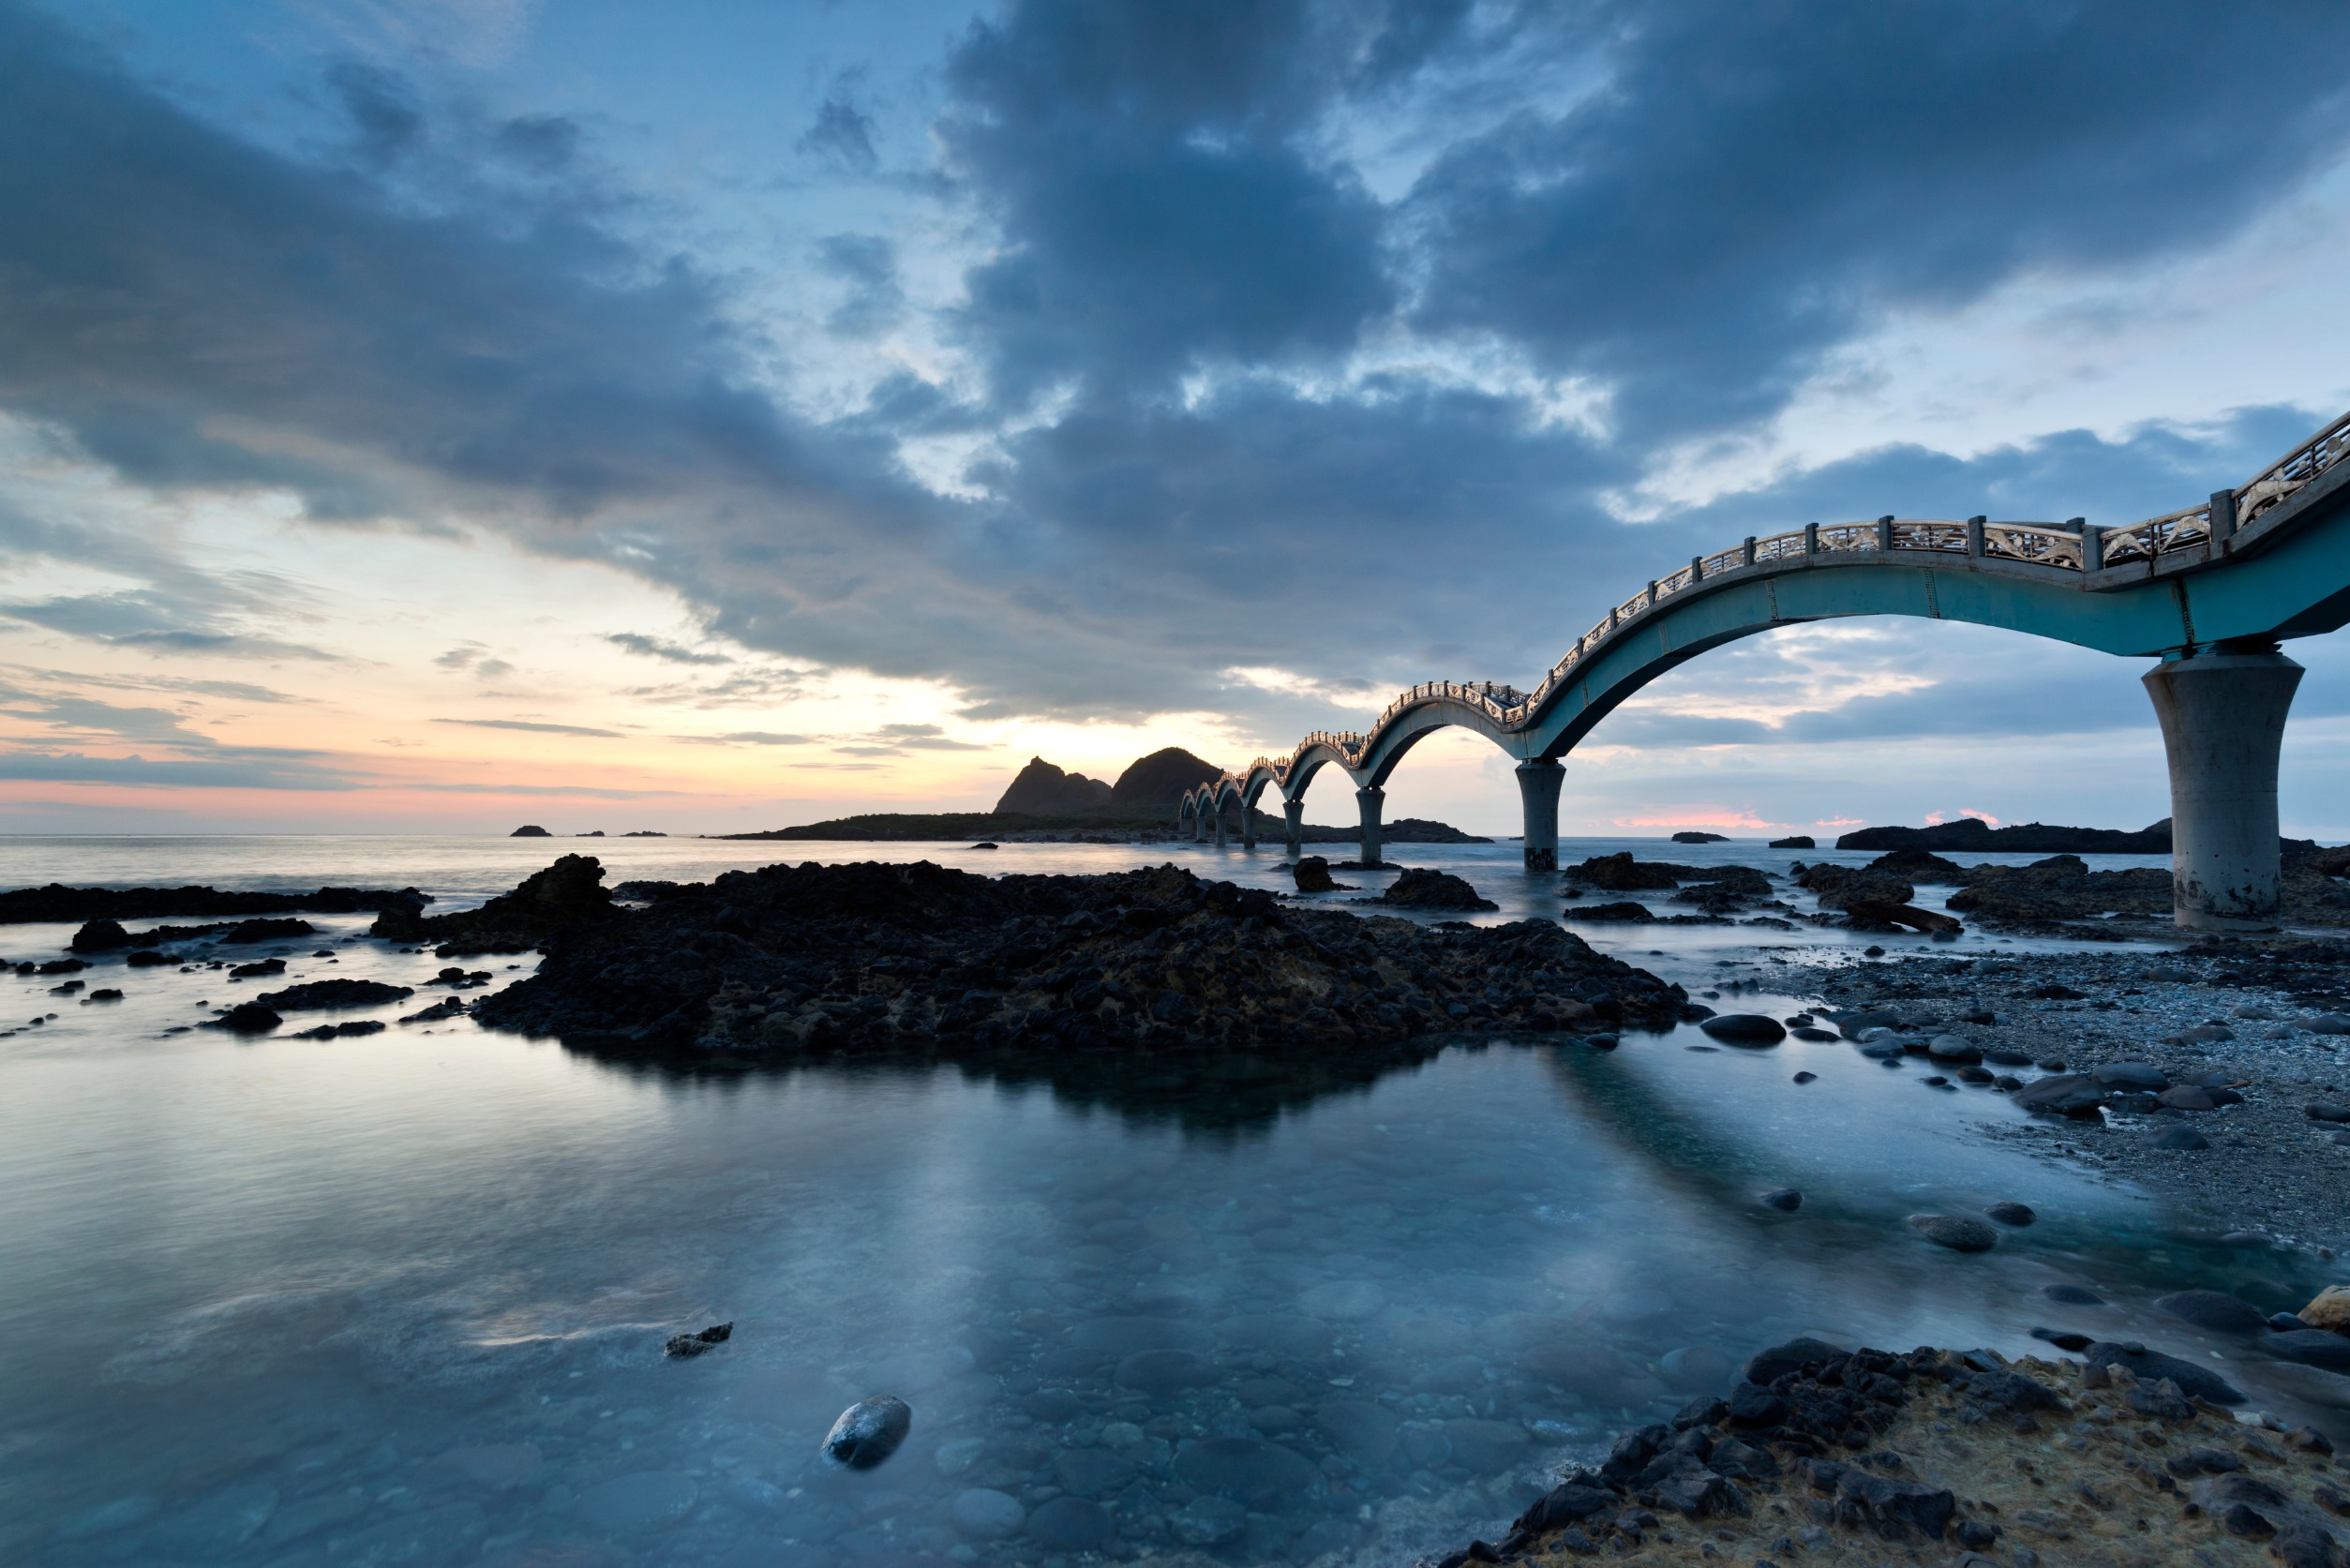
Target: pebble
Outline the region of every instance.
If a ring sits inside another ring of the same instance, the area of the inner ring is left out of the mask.
[[[1916,1213],[1908,1217],[1906,1222],[1926,1240],[1949,1249],[1970,1253],[1989,1250],[1998,1244],[1998,1233],[1989,1224],[1970,1217]]]
[[[1799,1189],[1788,1187],[1768,1191],[1760,1195],[1759,1202],[1764,1206],[1781,1212],[1796,1212],[1801,1206],[1804,1197]]]
[[[1817,1082],[1818,1075],[1805,1069],[1793,1075],[1792,1082],[1802,1084]]]
[[[861,1401],[843,1411],[824,1439],[821,1450],[827,1459],[857,1471],[876,1468],[894,1454],[910,1429],[912,1411],[905,1402],[891,1396],[878,1396]]]
[[[1110,1515],[1099,1504],[1082,1498],[1063,1496],[1044,1503],[1027,1517],[1027,1536],[1051,1551],[1085,1551],[1098,1546],[1108,1537],[1111,1528]]]
[[[1025,1509],[1016,1499],[1002,1491],[976,1487],[964,1490],[955,1497],[950,1508],[950,1521],[956,1531],[973,1539],[990,1541],[1005,1539],[1018,1532],[1028,1518]]]

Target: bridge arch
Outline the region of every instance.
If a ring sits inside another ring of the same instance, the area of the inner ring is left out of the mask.
[[[1385,780],[1414,745],[1440,727],[1468,727],[1519,760],[1529,869],[1553,869],[1561,759],[1613,710],[1656,678],[1715,648],[1776,628],[1836,618],[1888,615],[1974,622],[2163,663],[2145,677],[2163,729],[2172,780],[2177,907],[2180,924],[2220,928],[2266,924],[2276,906],[2275,776],[2284,714],[2300,669],[2277,650],[2283,639],[2334,631],[2350,619],[2350,438],[2346,413],[2241,487],[2217,492],[2207,502],[2120,529],[2045,523],[1880,518],[1872,523],[1812,524],[1696,559],[1610,609],[1528,693],[1491,682],[1429,681],[1398,695],[1365,732],[1310,733],[1286,758],[1261,758],[1199,792],[1220,801],[1225,783],[1280,788],[1295,833],[1305,788],[1321,768],[1336,764],[1355,782],[1366,861],[1380,859],[1379,821]]]

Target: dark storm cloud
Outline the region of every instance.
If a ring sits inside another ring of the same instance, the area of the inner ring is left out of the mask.
[[[955,684],[976,715],[1119,715],[1205,707],[1293,718],[1298,699],[1231,687],[1220,671],[1266,665],[1325,678],[1534,678],[1610,603],[1693,552],[1813,515],[1985,512],[2130,521],[2243,476],[2228,433],[2058,438],[1971,460],[1895,449],[1639,528],[1609,518],[1597,498],[1638,484],[1666,435],[1770,412],[1819,355],[1893,305],[1956,305],[2027,272],[2110,266],[2219,242],[2342,147],[2343,96],[2327,76],[2350,14],[2282,6],[2159,13],[2141,7],[1487,8],[1403,6],[1013,3],[951,52],[938,131],[953,199],[995,242],[949,323],[989,377],[983,397],[902,374],[831,425],[785,411],[761,386],[767,357],[719,276],[632,235],[661,231],[588,157],[570,118],[445,125],[397,77],[338,72],[350,151],[330,168],[256,147],[175,106],[93,51],[0,0],[0,399],[157,490],[285,488],[323,521],[468,522],[674,588],[709,632],[751,650]],[[124,592],[24,600],[0,612],[101,639],[260,639],[234,582],[147,560]],[[1544,420],[1532,400],[1422,374],[1347,372],[1353,350],[1416,325],[1594,377],[1616,392],[1609,435]],[[1495,101],[1536,101],[1549,78],[1594,84],[1556,107],[1412,127],[1439,155],[1399,204],[1384,204],[1345,161],[1343,128],[1394,112],[1423,76],[1496,73]],[[850,291],[834,330],[870,335],[908,306],[885,237],[837,235],[819,260]],[[966,476],[984,499],[945,500],[905,476],[900,436],[995,436]],[[767,705],[797,695],[797,673],[749,671],[635,694],[684,706]],[[806,145],[850,167],[871,162],[876,127],[836,91]],[[2257,88],[2213,79],[2213,60],[2261,60]],[[71,553],[54,530],[22,545],[28,556]]]
[[[2263,206],[2341,154],[2350,106],[2340,64],[2350,42],[2350,10],[2323,0],[2214,7],[2022,0],[1886,6],[1874,0],[1640,0],[1584,7],[1578,30],[1605,69],[1605,86],[1554,117],[1529,112],[1446,153],[1414,192],[1429,275],[1415,317],[1429,328],[1497,330],[1560,368],[1609,381],[1629,432],[1668,433],[1754,417],[1777,404],[1823,351],[1890,306],[1960,304],[2023,272],[2111,266],[2221,243]],[[2228,61],[2263,61],[2257,91],[2230,90]]]

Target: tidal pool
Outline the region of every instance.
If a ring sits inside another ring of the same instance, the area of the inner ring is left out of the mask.
[[[1399,1070],[1250,1055],[1156,1063],[1085,1057],[995,1072],[924,1067],[684,1070],[610,1063],[443,1021],[334,1039],[236,1039],[193,1025],[254,987],[216,969],[127,971],[112,962],[60,997],[55,978],[7,978],[22,1018],[0,1049],[0,1559],[25,1563],[902,1565],[923,1561],[1041,1563],[1195,1550],[1229,1562],[1400,1562],[1498,1528],[1616,1429],[1721,1387],[1751,1350],[1804,1332],[1853,1343],[2043,1349],[2028,1330],[2051,1323],[2222,1361],[2263,1406],[2284,1410],[2234,1347],[2151,1311],[2152,1296],[2193,1284],[2234,1288],[2273,1308],[2314,1283],[2291,1255],[2220,1246],[2208,1220],[1970,1136],[2015,1112],[1995,1096],[1938,1094],[1837,1044],[1714,1051],[1698,1031],[1626,1036],[1620,1050],[1465,1037]],[[368,976],[419,987],[410,1001],[352,1016],[394,1020],[432,1001],[439,961],[353,939],[364,922],[321,918],[318,937],[269,946],[294,977]],[[817,1446],[845,1406],[884,1393],[913,1406],[912,1436],[874,1470],[828,1466]],[[1901,1223],[1917,1210],[1971,1213],[2008,1199],[2043,1217],[1981,1257],[1930,1247]],[[666,1336],[726,1322],[733,1337],[695,1359],[665,1357]],[[1678,978],[1699,991],[1733,936],[1715,928]],[[2111,1307],[2056,1307],[2038,1292],[2057,1281],[2092,1286]],[[53,953],[68,931],[15,927],[9,957]],[[1744,991],[1714,1006],[1785,1013],[1803,998]],[[1755,1201],[1784,1186],[1805,1194],[1791,1215]]]

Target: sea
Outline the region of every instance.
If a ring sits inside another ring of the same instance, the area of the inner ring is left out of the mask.
[[[1693,1027],[1625,1036],[1612,1053],[1542,1038],[1467,1034],[1393,1071],[1310,1057],[1088,1063],[1082,1073],[929,1066],[610,1062],[448,1017],[401,1023],[444,993],[442,960],[367,937],[367,917],[309,916],[311,934],[192,954],[186,965],[9,977],[16,1012],[0,1021],[0,1561],[14,1564],[498,1564],[512,1568],[890,1568],[1140,1561],[1400,1565],[1505,1531],[1510,1518],[1622,1429],[1725,1387],[1754,1350],[1802,1334],[1901,1350],[1922,1344],[2052,1353],[2030,1331],[2052,1322],[2194,1356],[2241,1382],[2255,1408],[2304,1416],[2234,1345],[2156,1312],[2154,1296],[2203,1285],[2289,1308],[2323,1283],[2308,1258],[2222,1238],[2215,1217],[1984,1135],[2021,1114],[1996,1092],[1934,1093],[1838,1042],[1721,1051]],[[932,860],[978,873],[1096,873],[1165,862],[1254,887],[1291,886],[1280,847],[363,837],[0,838],[0,886],[418,887],[443,911],[495,896],[563,852],[597,855],[610,878],[693,881],[776,861]],[[1799,965],[2044,953],[2033,939],[1862,936],[1796,923],[1573,927],[1598,947],[1680,982],[1718,1009],[1791,1014],[1811,1003]],[[368,1035],[236,1037],[206,1024],[256,989],[337,975],[412,987],[404,1001],[331,1017],[387,1025]],[[1390,846],[1392,860],[1458,873],[1502,906],[1480,921],[1560,918],[1559,882],[1504,844]],[[911,1407],[910,1435],[885,1463],[849,1471],[819,1452],[845,1409],[886,1394]],[[2008,1200],[2040,1217],[1972,1257],[1927,1246],[1902,1222],[1917,1211],[1971,1214]],[[1561,851],[1763,867],[1867,855],[1594,838]],[[20,965],[62,956],[71,926],[0,926],[0,953]],[[705,1354],[666,1355],[668,1337],[725,1323],[731,1334]],[[463,961],[492,988],[527,976],[530,957]],[[1391,873],[1368,872],[1317,903],[1374,896]],[[2056,1307],[2043,1287],[2088,1286],[2106,1306]],[[274,955],[286,978],[234,979],[229,966]],[[1804,1194],[1792,1214],[1757,1202],[1787,1187]]]

